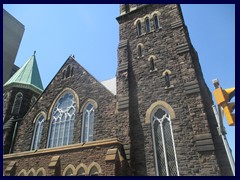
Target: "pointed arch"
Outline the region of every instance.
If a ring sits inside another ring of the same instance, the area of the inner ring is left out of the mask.
[[[94,125],[94,117],[95,111],[98,105],[97,105],[96,101],[92,100],[93,99],[88,99],[84,104],[81,109],[82,114],[83,112],[82,127],[81,142],[84,142],[93,141]]]
[[[49,111],[48,118],[51,119],[50,124],[48,135],[48,140],[47,147],[55,147],[59,146],[68,145],[72,143],[73,141],[73,131],[75,120],[75,113],[78,112],[79,108],[79,101],[78,96],[76,92],[69,88],[65,88],[62,92],[58,94],[51,106],[50,110]]]
[[[102,172],[101,168],[99,164],[95,162],[92,162],[88,167],[88,174],[91,175],[91,173],[95,173],[92,175],[97,175],[102,174]]]
[[[162,74],[162,75],[165,79],[165,83],[166,87],[167,88],[171,86],[170,81],[170,77],[171,71],[169,70],[165,70]]]
[[[143,47],[144,47],[142,43],[137,44],[137,48],[136,46],[137,50],[137,57],[139,58],[144,56],[143,53]]]
[[[147,33],[151,32],[151,28],[150,19],[151,18],[147,17],[145,19],[145,29],[146,33]]]
[[[156,175],[159,176],[177,176],[179,175],[177,159],[174,140],[172,128],[171,118],[168,111],[163,107],[163,106],[159,105],[152,110],[150,118],[151,118],[151,127],[152,133],[153,145],[155,164]]]
[[[34,168],[32,168],[28,171],[27,176],[35,176],[35,172]]]
[[[150,124],[151,120],[151,114],[154,109],[159,106],[161,106],[165,108],[168,112],[171,118],[171,120],[174,120],[175,118],[175,113],[171,106],[167,103],[164,101],[160,101],[160,100],[152,104],[151,105],[147,110],[146,114],[145,121],[146,124]]]
[[[23,94],[20,92],[19,92],[15,95],[15,99],[13,104],[11,113],[16,115],[17,113],[18,115],[21,107],[21,105],[23,98]]]
[[[152,55],[150,55],[148,59],[149,63],[150,72],[156,71],[157,69],[155,65],[156,56]]]
[[[83,176],[87,175],[88,171],[88,169],[86,165],[82,163],[80,163],[76,168],[76,175],[79,176]]]
[[[70,164],[66,167],[65,168],[62,175],[65,176],[71,176],[75,175],[75,167],[71,164]]]
[[[43,167],[39,168],[36,172],[36,176],[46,176],[46,172],[44,168]]]
[[[60,96],[64,94],[64,93],[68,91],[72,93],[74,95],[76,102],[76,112],[80,111],[79,110],[79,98],[77,93],[72,89],[67,87],[68,88],[65,88],[59,93],[58,94],[55,98],[51,105],[49,110],[48,113],[47,120],[50,120],[52,111],[53,111],[53,108],[56,102],[59,98]]]
[[[33,134],[31,149],[32,150],[37,150],[39,147],[40,141],[41,143],[42,131],[44,123],[44,122],[46,119],[46,113],[44,111],[40,111],[42,112],[38,113],[36,117],[35,117],[33,122],[35,126]]]
[[[18,174],[17,176],[27,176],[27,173],[25,169],[22,169]]]

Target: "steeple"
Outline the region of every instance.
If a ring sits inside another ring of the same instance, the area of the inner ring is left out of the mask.
[[[36,59],[36,51],[34,51],[34,53],[26,63],[3,85],[4,89],[6,89],[12,87],[18,87],[23,88],[30,89],[38,93],[40,93],[43,91],[43,87],[39,72]]]

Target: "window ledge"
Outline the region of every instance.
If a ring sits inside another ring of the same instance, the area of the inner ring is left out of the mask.
[[[158,69],[156,67],[154,70],[150,70],[150,73],[156,72]]]
[[[144,57],[144,55],[140,56],[137,56],[137,59],[140,59]]]
[[[170,85],[168,88],[167,86],[163,89],[167,90],[175,88],[174,87],[174,85]]]

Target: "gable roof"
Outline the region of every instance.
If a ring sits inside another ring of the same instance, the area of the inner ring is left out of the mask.
[[[40,93],[43,91],[43,87],[39,72],[35,55],[36,51],[35,51],[33,55],[30,58],[14,75],[4,84],[4,88],[13,87],[18,87],[23,88],[30,89],[38,93]]]

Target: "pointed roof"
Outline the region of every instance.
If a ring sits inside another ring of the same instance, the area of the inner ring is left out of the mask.
[[[14,75],[4,84],[4,88],[11,87],[17,87],[30,89],[38,93],[40,93],[43,91],[43,87],[39,72],[35,55],[36,51],[34,51],[34,53],[30,58]]]

